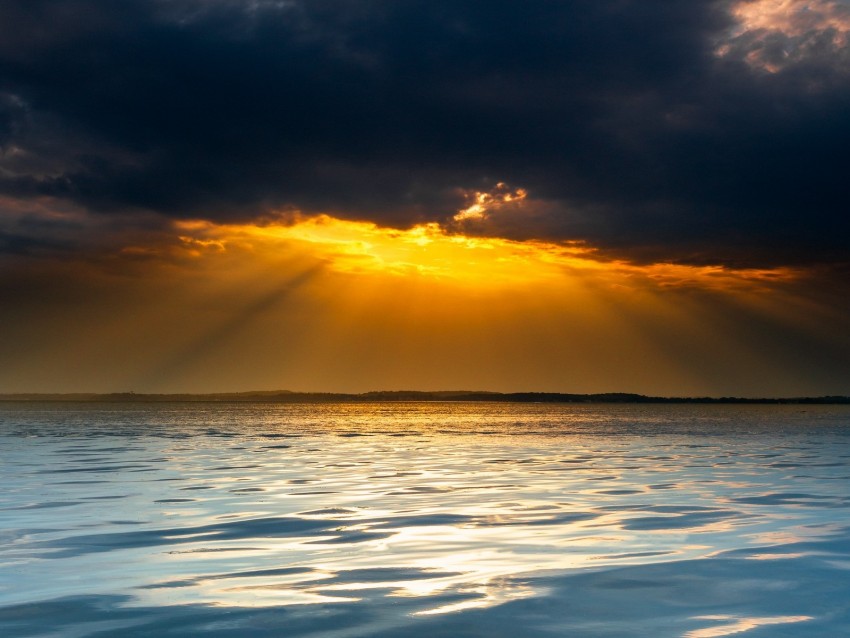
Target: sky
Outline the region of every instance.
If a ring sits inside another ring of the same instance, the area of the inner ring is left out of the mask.
[[[850,0],[538,0],[5,0],[0,6],[0,392],[201,392],[271,390],[362,392],[379,389],[618,392],[671,396],[814,396],[850,393]]]

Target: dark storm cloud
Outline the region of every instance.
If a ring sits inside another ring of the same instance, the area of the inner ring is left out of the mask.
[[[505,183],[528,190],[527,213],[479,229],[522,237],[582,239],[631,258],[760,264],[847,261],[846,176],[850,167],[850,75],[846,50],[823,25],[801,33],[735,32],[728,1],[608,0],[544,2],[344,0],[122,0],[7,0],[0,9],[0,190],[13,197],[51,196],[109,215],[153,210],[167,216],[248,219],[274,208],[291,207],[403,226],[426,220],[446,221],[467,202],[463,194]]]

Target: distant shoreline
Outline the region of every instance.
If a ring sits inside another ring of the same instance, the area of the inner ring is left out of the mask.
[[[118,402],[122,403],[135,402],[150,403],[177,402],[314,403],[435,402],[564,403],[649,404],[778,404],[823,405],[850,404],[850,396],[793,397],[789,398],[697,397],[657,397],[626,393],[579,394],[540,392],[524,392],[508,393],[477,391],[378,391],[355,394],[351,393],[296,392],[284,391],[255,391],[249,392],[193,394],[189,393],[153,394],[128,392],[118,393],[12,393],[0,394],[0,402]]]

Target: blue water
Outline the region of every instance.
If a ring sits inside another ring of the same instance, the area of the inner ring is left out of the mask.
[[[352,405],[189,404],[8,404],[0,407],[0,635],[66,637],[111,636],[468,637],[585,637],[850,636],[850,408],[823,406],[639,406],[433,403]]]

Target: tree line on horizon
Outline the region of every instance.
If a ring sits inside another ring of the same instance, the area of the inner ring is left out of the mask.
[[[758,398],[736,397],[660,397],[629,393],[615,393],[577,394],[549,392],[518,392],[510,393],[483,391],[374,391],[362,393],[302,392],[275,390],[222,393],[138,393],[134,392],[106,393],[12,393],[0,394],[0,401],[56,401],[89,402],[268,402],[294,403],[303,402],[328,403],[359,402],[437,402],[444,401],[465,402],[572,403],[722,403],[757,404],[850,404],[850,396],[790,397],[766,397]]]

